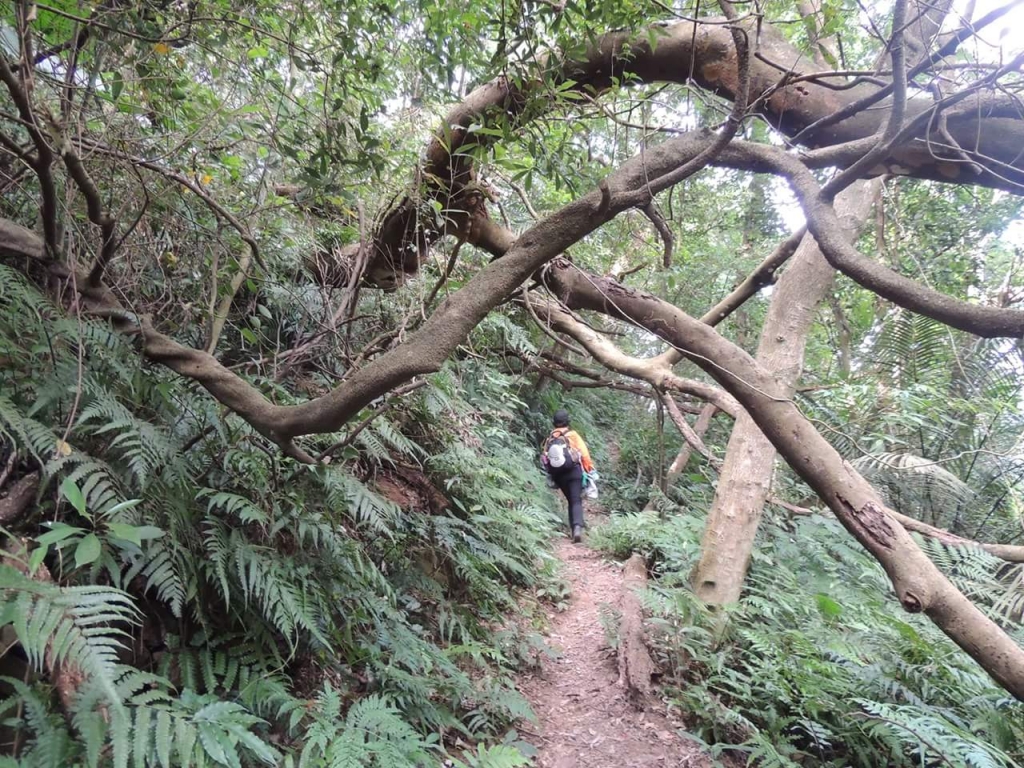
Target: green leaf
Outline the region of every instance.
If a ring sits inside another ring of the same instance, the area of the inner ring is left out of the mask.
[[[819,611],[827,618],[834,619],[840,616],[843,612],[843,607],[838,603],[827,595],[819,592],[816,596],[816,600]]]
[[[86,529],[57,522],[51,524],[51,530],[35,538],[44,552],[49,545],[58,543],[79,535],[85,532]]]
[[[113,506],[105,512],[105,516],[111,516],[121,511],[132,508],[142,503],[143,499],[132,499],[123,501]]]
[[[31,554],[29,558],[29,568],[30,574],[34,574],[43,562],[48,549],[45,547],[37,547]]]
[[[170,714],[165,711],[160,711],[157,717],[155,733],[155,739],[157,756],[160,763],[164,768],[171,768],[171,752],[172,740],[171,736],[172,720]]]
[[[111,79],[111,99],[115,102],[120,96],[124,87],[124,82],[123,78],[119,72],[113,72]]]
[[[217,762],[226,765],[236,765],[238,761],[237,753],[234,746],[220,729],[212,725],[201,722],[198,727],[199,738],[205,751]]]
[[[99,539],[94,533],[90,533],[81,540],[78,545],[75,552],[75,561],[76,567],[81,567],[95,562],[99,557],[101,553],[101,545]]]
[[[142,539],[138,534],[137,527],[129,524],[113,523],[109,523],[107,527],[113,537],[119,539],[130,542],[137,545],[141,545]]]
[[[62,483],[60,487],[61,493],[64,497],[81,516],[90,519],[86,511],[86,500],[81,490],[75,482],[68,477]]]

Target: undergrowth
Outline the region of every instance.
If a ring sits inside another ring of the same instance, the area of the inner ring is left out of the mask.
[[[480,744],[453,764],[489,768],[526,764],[516,745],[499,743],[512,722],[533,715],[511,683],[513,673],[540,645],[528,630],[503,625],[520,589],[553,583],[551,557],[545,553],[555,507],[531,463],[533,448],[508,428],[520,403],[509,399],[501,381],[467,390],[459,381],[473,372],[449,365],[400,406],[373,420],[334,462],[314,468],[294,463],[239,419],[218,413],[197,386],[141,363],[130,343],[102,323],[67,317],[12,270],[0,268],[0,467],[40,474],[39,498],[26,517],[12,521],[0,575],[0,622],[14,634],[1,670],[3,767],[191,765],[402,766],[437,765],[457,741]],[[445,503],[400,505],[381,494],[375,481],[403,468],[439,490]],[[252,379],[270,398],[289,403],[289,392],[271,380]],[[324,450],[345,436],[335,434],[309,441],[308,450]]]
[[[661,520],[654,513],[619,515],[591,535],[591,544],[622,558],[633,551],[645,553],[658,577],[645,596],[651,639],[665,673],[665,691],[673,706],[685,713],[693,738],[709,746],[713,754],[733,753],[758,766],[954,767],[1015,766],[1024,761],[1024,709],[925,618],[905,613],[892,595],[887,577],[833,519],[815,516],[763,523],[744,596],[738,605],[715,615],[697,600],[686,582],[697,555],[704,520],[683,513]],[[979,550],[952,550],[932,544],[932,555],[963,590],[973,586],[973,596],[1021,640],[1022,632],[1006,609],[1007,585],[1013,582],[994,559]]]

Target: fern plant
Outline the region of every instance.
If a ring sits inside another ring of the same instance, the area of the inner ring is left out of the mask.
[[[365,441],[327,467],[303,468],[283,459],[245,423],[216,411],[204,395],[166,372],[142,367],[129,344],[100,322],[79,322],[39,295],[21,276],[3,271],[0,281],[0,352],[13,363],[0,368],[0,452],[43,475],[38,505],[11,532],[31,545],[23,564],[0,571],[0,624],[10,623],[34,669],[32,679],[4,686],[2,707],[18,737],[13,759],[24,765],[244,765],[285,763],[367,765],[432,764],[444,751],[438,734],[457,731],[466,739],[493,739],[530,710],[512,684],[511,671],[522,659],[492,627],[514,602],[517,589],[530,586],[553,519],[547,505],[522,503],[538,488],[529,445],[508,430],[511,399],[468,401],[449,369],[362,432]],[[398,463],[421,465],[449,502],[444,511],[404,508],[374,488],[374,475]],[[81,671],[71,701],[50,694],[62,668]],[[257,375],[251,381],[284,403],[297,398],[290,387]],[[455,416],[441,430],[429,429],[433,412]],[[474,440],[473,462],[463,462],[466,439]],[[29,575],[33,567],[52,576],[52,583]]]
[[[689,589],[688,574],[696,558],[702,527],[699,520],[679,514],[662,521],[652,514],[616,517],[590,540],[622,557],[638,550],[652,558],[660,577],[645,597],[654,649],[666,673],[670,698],[696,722],[695,736],[718,751],[732,751],[759,765],[876,766],[1016,766],[1024,753],[1024,712],[931,623],[903,612],[890,593],[884,572],[829,519],[810,517],[762,526],[745,595],[737,606],[712,614]],[[922,541],[941,568],[1017,635],[1019,616],[1003,613],[1009,585],[1015,584],[1016,568],[1006,569],[982,550],[953,548]]]

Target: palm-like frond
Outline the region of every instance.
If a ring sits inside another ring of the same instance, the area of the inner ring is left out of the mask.
[[[850,463],[875,486],[888,504],[901,513],[927,521],[954,520],[976,501],[977,495],[970,486],[940,464],[912,454],[891,452],[859,457]]]

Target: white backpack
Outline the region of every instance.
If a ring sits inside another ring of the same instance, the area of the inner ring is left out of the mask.
[[[581,454],[570,445],[566,432],[559,435],[553,435],[548,438],[541,459],[545,469],[550,473],[560,474],[570,470],[581,463]]]

